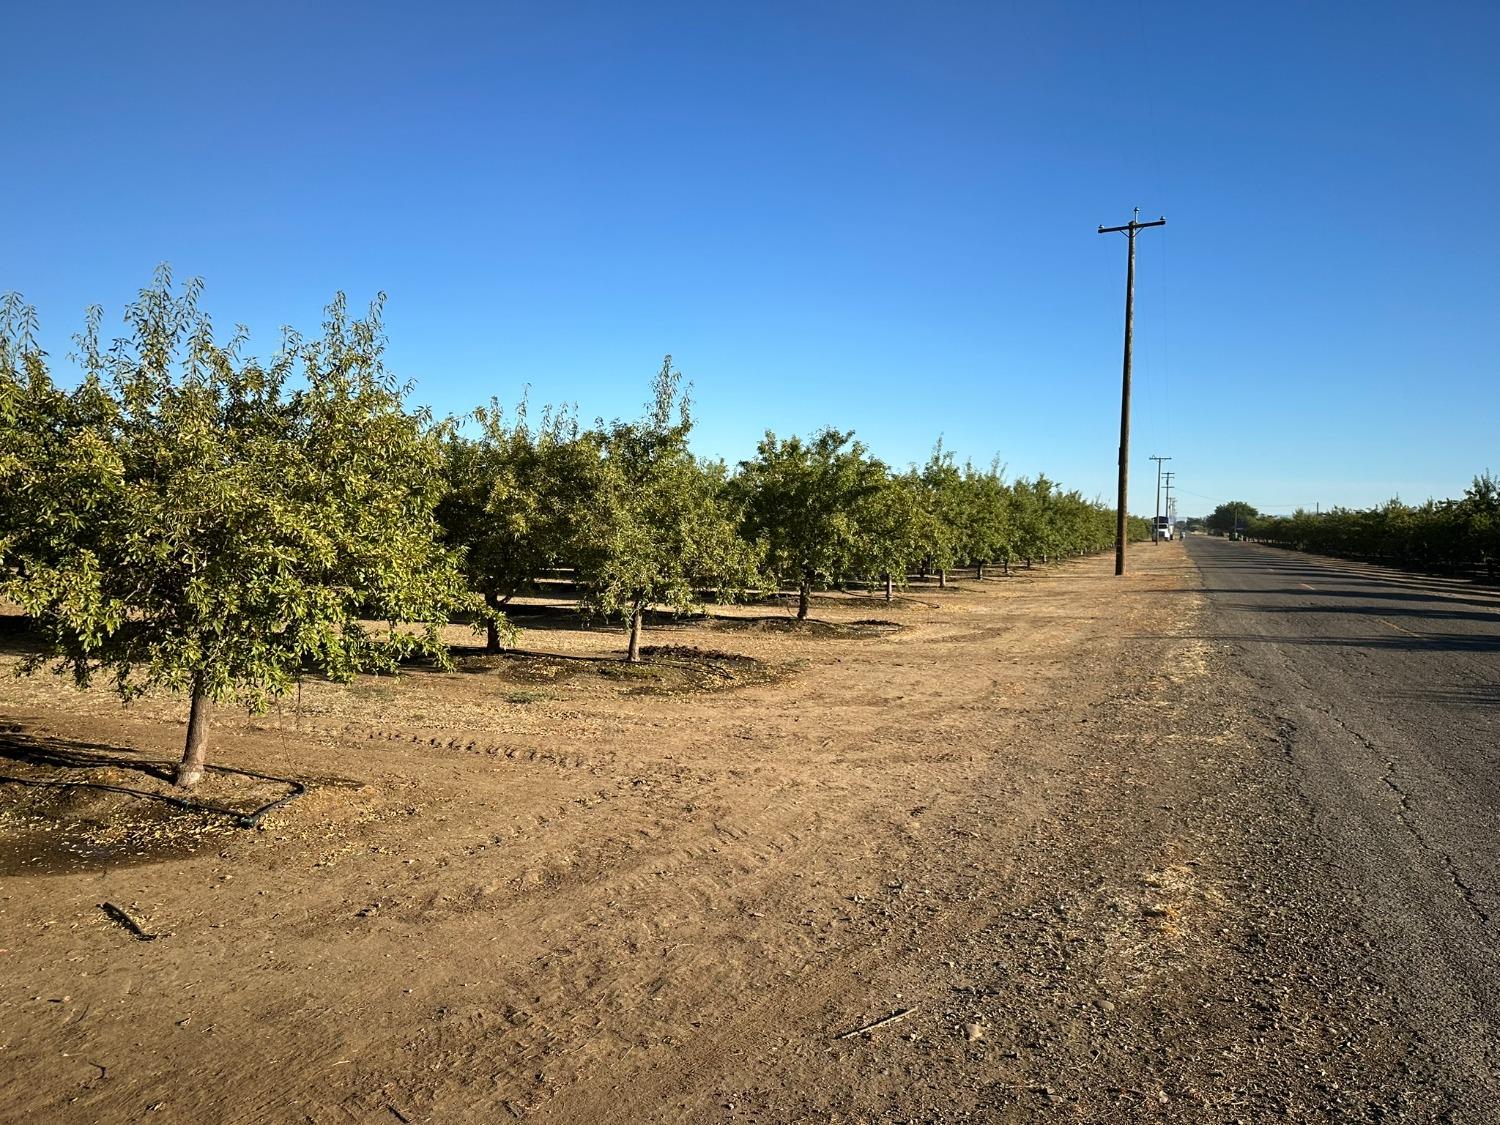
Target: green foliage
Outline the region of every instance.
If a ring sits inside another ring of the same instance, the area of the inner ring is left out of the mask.
[[[838,583],[868,574],[889,552],[891,544],[875,542],[871,533],[901,534],[897,523],[882,529],[876,516],[899,518],[899,508],[890,507],[892,497],[877,501],[888,480],[885,466],[871,458],[851,434],[825,428],[806,443],[796,436],[782,441],[769,431],[758,445],[756,458],[742,463],[732,486],[742,510],[742,534],[763,549],[766,569],[774,581],[800,589],[799,617],[806,617],[808,593],[815,584]]]
[[[1064,491],[1043,474],[1033,479],[1021,478],[1012,485],[1011,498],[1015,531],[1014,556],[1028,560],[1100,551],[1113,546],[1116,538],[1116,514],[1114,510],[1087,500],[1077,491]],[[1138,517],[1127,517],[1127,540],[1134,542],[1150,538],[1150,522]]]
[[[1013,486],[1016,510],[1017,536],[1016,544],[1018,556],[1027,560],[1052,558],[1061,553],[1065,532],[1058,520],[1056,485],[1042,473],[1034,479],[1019,478]],[[1109,539],[1113,542],[1113,530]]]
[[[1484,560],[1493,570],[1500,559],[1500,483],[1488,471],[1476,477],[1459,502],[1454,517],[1462,528],[1463,552],[1469,559]]]
[[[1015,557],[1016,525],[1012,490],[1004,482],[1000,466],[996,460],[986,472],[976,471],[970,463],[965,466],[961,485],[966,553],[970,561],[981,565],[996,561],[1008,563]]]
[[[936,533],[935,523],[925,504],[925,491],[916,472],[897,475],[887,473],[876,489],[865,497],[858,514],[859,545],[858,556],[865,577],[887,576],[894,585],[905,585],[908,573],[926,560],[929,545]]]
[[[281,349],[268,363],[241,357],[244,329],[221,345],[197,304],[200,282],[175,291],[165,267],[126,312],[127,336],[101,347],[97,308],[77,341],[83,379],[72,393],[53,387],[42,356],[12,329],[0,357],[0,400],[5,403],[0,455],[9,488],[3,517],[4,557],[12,569],[0,577],[0,591],[34,618],[50,640],[56,665],[84,683],[102,669],[124,696],[157,686],[261,708],[310,668],[343,680],[362,670],[388,670],[415,652],[447,658],[437,632],[464,598],[456,560],[436,544],[433,510],[442,489],[436,437],[382,368],[379,300],[363,320],[348,317],[342,294],[329,306],[321,337],[306,341],[285,329]]]
[[[957,565],[969,556],[969,525],[963,476],[955,463],[954,455],[945,449],[940,437],[918,476],[930,525],[926,559],[941,572]]]
[[[1237,530],[1245,531],[1259,515],[1258,510],[1245,501],[1231,501],[1220,505],[1207,517],[1206,522],[1210,530],[1225,533],[1230,533]]]
[[[1247,532],[1254,538],[1310,552],[1374,559],[1412,567],[1443,570],[1464,570],[1484,565],[1492,574],[1500,562],[1500,484],[1487,472],[1476,477],[1459,500],[1429,500],[1421,505],[1407,505],[1397,498],[1371,509],[1357,510],[1338,508],[1319,514],[1299,510],[1291,516],[1251,519]]]
[[[498,638],[506,602],[551,567],[574,565],[584,608],[632,621],[632,654],[647,606],[689,611],[706,598],[729,600],[770,578],[807,590],[889,573],[899,583],[913,567],[1052,557],[1107,547],[1113,541],[1114,513],[1040,476],[1007,484],[998,468],[960,467],[939,440],[924,466],[893,474],[848,433],[827,429],[807,440],[767,437],[731,481],[722,464],[700,462],[688,449],[691,417],[677,370],[663,363],[645,419],[582,431],[572,410],[547,410],[533,424],[523,403],[509,418],[495,401],[466,420],[434,428],[384,372],[378,301],[366,319],[350,319],[339,295],[320,337],[307,341],[289,331],[269,361],[242,358],[243,329],[221,344],[197,304],[198,282],[176,292],[165,270],[128,310],[126,338],[102,346],[96,309],[78,341],[83,378],[72,391],[56,387],[35,341],[35,317],[17,297],[0,302],[0,589],[34,615],[53,641],[57,665],[84,680],[105,669],[125,695],[156,685],[260,707],[311,668],[340,680],[423,651],[444,659],[436,630],[457,607],[473,609]],[[1495,505],[1493,482],[1470,506]],[[1131,520],[1132,537],[1149,533],[1149,524]]]
[[[466,436],[456,423],[449,426],[442,445],[446,493],[436,509],[446,543],[463,551],[465,573],[472,588],[484,596],[493,645],[497,647],[503,619],[500,609],[544,572],[566,561],[579,537],[579,517],[598,481],[601,458],[599,434],[581,433],[574,411],[547,407],[533,428],[524,398],[509,420],[497,400],[472,412],[478,436]]]
[[[599,434],[603,455],[589,500],[580,512],[576,555],[582,604],[593,611],[632,622],[631,658],[638,648],[640,619],[647,606],[664,605],[688,613],[707,596],[727,602],[759,582],[758,552],[737,535],[738,514],[730,501],[723,463],[703,463],[694,457],[686,444],[691,426],[688,396],[680,391],[681,376],[667,356],[655,380],[653,400],[640,422],[614,422]]]

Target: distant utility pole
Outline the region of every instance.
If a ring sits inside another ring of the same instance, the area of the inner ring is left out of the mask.
[[[1098,234],[1127,232],[1129,245],[1128,256],[1123,368],[1117,516],[1116,576],[1125,574],[1125,558],[1127,527],[1127,499],[1133,317],[1133,296],[1135,265],[1135,239],[1138,231],[1150,227],[1165,226],[1164,217],[1152,222],[1141,223],[1138,219],[1139,207],[1133,210],[1133,219],[1127,225],[1107,228],[1098,226]]]
[[[1174,471],[1168,471],[1163,474],[1163,484],[1166,494],[1166,506],[1169,514],[1169,522],[1171,522],[1170,516],[1174,511],[1174,499],[1171,494],[1173,486],[1171,479],[1177,475]]]
[[[1157,477],[1156,500],[1152,532],[1152,541],[1155,546],[1159,541],[1159,530],[1158,526],[1161,514],[1162,474],[1163,462],[1172,459],[1170,456],[1153,456],[1149,458],[1157,463]]]

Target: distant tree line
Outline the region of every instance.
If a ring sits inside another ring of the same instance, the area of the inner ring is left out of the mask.
[[[311,671],[340,681],[420,655],[448,664],[439,629],[460,614],[479,622],[491,650],[507,643],[506,605],[554,568],[571,570],[582,610],[627,625],[629,660],[638,659],[647,607],[681,610],[773,590],[794,590],[802,618],[816,589],[882,581],[887,597],[917,569],[946,581],[953,567],[1003,567],[1101,550],[1114,542],[1114,512],[1042,476],[1006,481],[997,463],[979,471],[938,445],[925,465],[899,471],[878,460],[849,433],[828,428],[807,439],[766,435],[753,456],[734,467],[692,455],[690,402],[669,356],[660,368],[643,418],[582,426],[575,410],[484,407],[461,419],[434,420],[384,368],[380,298],[361,319],[336,296],[319,334],[305,338],[288,329],[269,361],[243,356],[244,328],[222,341],[198,306],[199,282],[176,288],[164,267],[126,312],[126,335],[105,344],[96,307],[76,341],[77,387],[60,388],[35,340],[35,313],[12,293],[0,306],[0,593],[33,619],[50,646],[26,667],[49,665],[85,684],[103,673],[125,697],[156,687],[183,691],[192,702],[179,784],[194,785],[204,773],[211,703],[232,701],[260,709]],[[1148,521],[1130,520],[1132,538],[1149,537]]]
[[[1204,521],[1207,527],[1212,531],[1227,534],[1246,531],[1252,523],[1260,514],[1256,508],[1244,501],[1229,501],[1218,506]]]
[[[1251,538],[1304,551],[1378,561],[1423,570],[1468,572],[1480,567],[1493,579],[1500,560],[1500,482],[1487,472],[1476,477],[1460,499],[1430,500],[1417,506],[1396,499],[1369,509],[1336,508],[1317,514],[1300,510],[1289,516],[1257,516],[1249,521],[1247,533]]]

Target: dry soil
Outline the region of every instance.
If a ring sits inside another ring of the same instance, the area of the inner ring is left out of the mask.
[[[215,772],[195,797],[208,811],[173,805],[165,769],[182,740],[183,702],[150,697],[128,707],[46,676],[0,681],[0,1117],[6,1122],[804,1122],[1430,1120],[1444,1112],[1425,1060],[1380,986],[1361,973],[1360,937],[1319,907],[1306,812],[1278,769],[1280,745],[1252,691],[1204,634],[1199,574],[1177,543],[1136,548],[1124,581],[1104,556],[884,602],[832,595],[814,605],[823,628],[796,628],[766,606],[652,629],[660,664],[637,673],[591,658],[619,652],[621,636],[539,616],[520,641],[536,657],[464,660],[459,670],[308,686],[270,715],[218,714],[213,760],[260,776]],[[234,819],[295,793],[284,777],[307,787],[248,829]]]

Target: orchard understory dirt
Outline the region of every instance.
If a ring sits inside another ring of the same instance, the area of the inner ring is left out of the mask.
[[[151,695],[129,706],[50,676],[10,677],[25,644],[7,646],[0,677],[0,1120],[7,1122],[813,1122],[1430,1120],[1440,1111],[1383,993],[1358,971],[1357,937],[1318,903],[1314,873],[1298,861],[1308,816],[1278,769],[1277,731],[1204,629],[1199,574],[1176,543],[1134,547],[1125,580],[1104,556],[948,586],[922,583],[895,598],[822,595],[808,625],[764,604],[651,626],[641,669],[616,663],[624,635],[518,605],[521,652],[488,657],[457,627],[458,666],[336,685],[311,681],[269,713],[216,712],[209,778],[182,805],[169,779],[187,718],[184,700]]]

